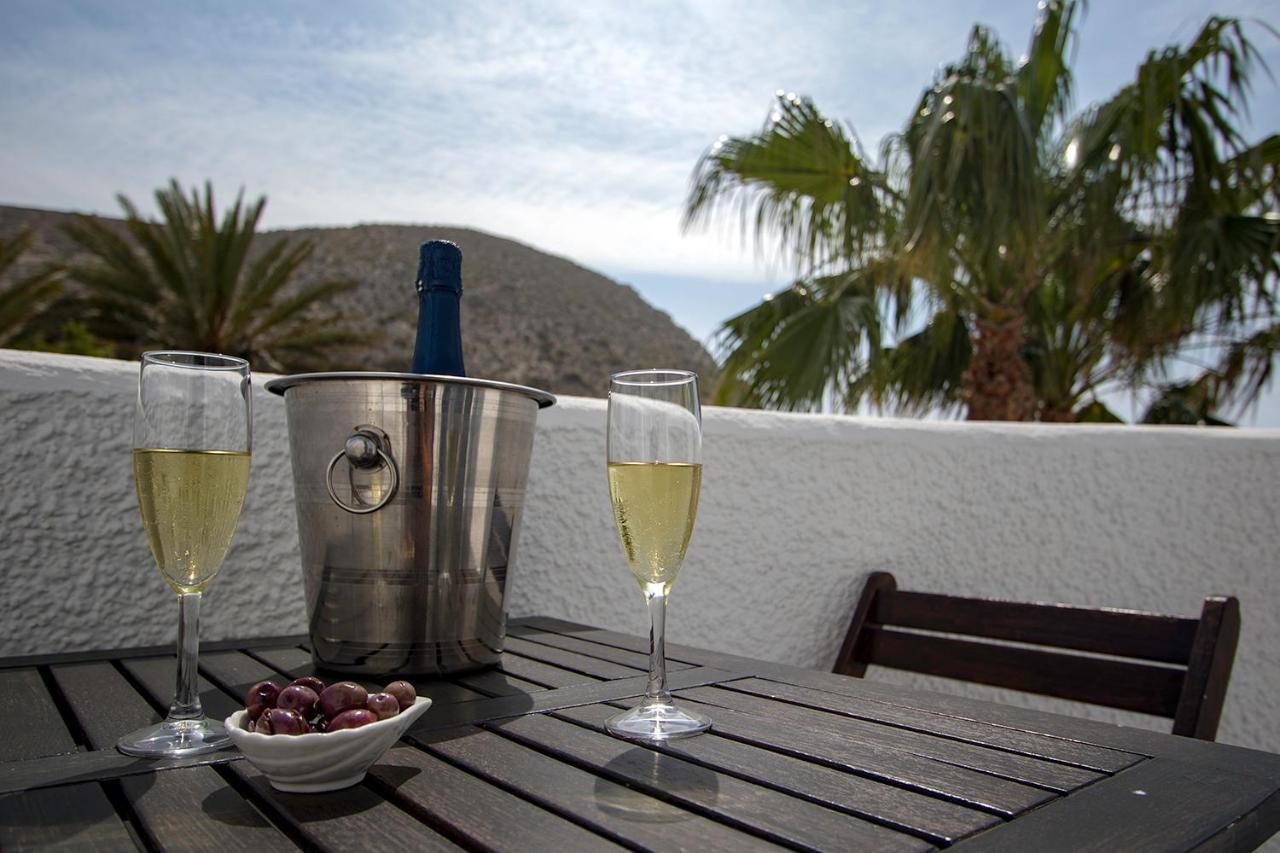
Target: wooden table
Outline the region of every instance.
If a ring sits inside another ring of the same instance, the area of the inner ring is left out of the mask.
[[[0,660],[0,848],[277,850],[297,847],[338,851],[415,849],[579,850],[641,848],[735,851],[783,847],[820,850],[1124,850],[1251,850],[1280,828],[1280,756],[934,694],[671,645],[671,688],[713,716],[714,732],[653,750],[604,735],[601,721],[644,691],[644,639],[550,619],[513,621],[502,669],[419,685],[437,704],[353,789],[318,795],[282,795],[234,751],[180,760],[143,761],[115,753],[117,736],[158,718],[172,691],[173,657],[166,649],[142,649]],[[236,709],[246,686],[260,679],[311,673],[305,641],[295,637],[206,644],[201,659],[205,708],[218,718]]]

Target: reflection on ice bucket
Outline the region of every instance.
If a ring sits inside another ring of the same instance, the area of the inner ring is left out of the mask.
[[[267,390],[285,395],[312,652],[317,665],[346,672],[438,674],[462,671],[496,663],[504,642],[506,581],[513,566],[537,411],[554,403],[553,396],[530,388],[471,379],[410,374],[330,373],[285,377],[267,382]]]

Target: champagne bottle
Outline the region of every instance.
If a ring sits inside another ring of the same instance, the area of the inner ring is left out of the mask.
[[[422,243],[416,284],[419,300],[419,318],[411,371],[415,373],[458,376],[466,376],[463,359],[460,327],[461,269],[462,253],[452,241],[434,240]]]

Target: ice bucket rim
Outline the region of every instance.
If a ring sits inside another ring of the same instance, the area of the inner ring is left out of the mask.
[[[304,384],[322,381],[361,380],[388,381],[458,385],[487,388],[521,394],[535,401],[540,409],[555,405],[556,397],[548,392],[530,387],[504,382],[466,377],[390,372],[332,371],[288,375],[268,380],[264,386],[267,391],[283,396],[288,389]]]

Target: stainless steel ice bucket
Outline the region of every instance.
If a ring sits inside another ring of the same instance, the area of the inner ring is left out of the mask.
[[[412,374],[354,372],[303,374],[269,380],[266,389],[285,397],[312,653],[317,666],[357,673],[445,674],[496,664],[505,636],[505,591],[514,562],[537,411],[554,403],[554,396],[532,388],[480,380]]]

